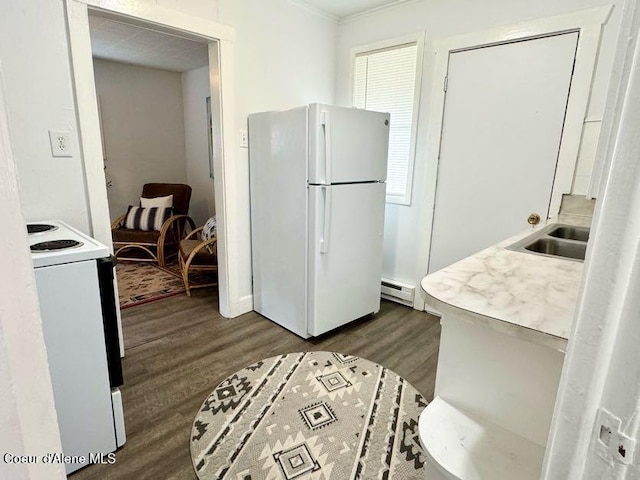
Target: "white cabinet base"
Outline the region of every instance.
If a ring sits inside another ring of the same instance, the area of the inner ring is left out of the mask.
[[[508,430],[502,428],[483,418],[471,415],[449,404],[437,396],[421,414],[419,422],[420,439],[426,454],[426,480],[539,480],[544,454],[544,448]]]
[[[447,312],[442,321],[442,329],[435,390],[435,394],[458,408],[487,419],[494,423],[542,446],[546,445],[564,358],[563,352],[512,336],[500,333],[483,324],[480,319],[468,320],[463,313],[457,315]]]
[[[564,352],[549,347],[547,342],[533,343],[526,331],[522,336],[505,334],[492,326],[488,319],[460,311],[448,311],[441,320],[442,328],[434,400],[420,416],[420,438],[427,454],[427,480],[457,479],[470,480],[489,478],[493,480],[512,478],[515,471],[519,479],[539,478],[564,358]]]

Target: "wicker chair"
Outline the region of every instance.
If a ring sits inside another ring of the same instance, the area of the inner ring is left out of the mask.
[[[154,198],[164,196],[173,195],[173,215],[166,220],[159,231],[148,231],[124,228],[122,223],[126,215],[119,216],[111,225],[115,256],[122,260],[156,262],[161,266],[165,266],[167,258],[177,253],[180,240],[184,237],[188,225],[193,230],[196,226],[188,214],[190,199],[192,189],[188,184],[150,183],[144,185],[141,196],[145,198]],[[132,251],[142,252],[142,256],[135,256]]]
[[[201,240],[200,234],[204,227],[200,227],[192,231],[184,240],[180,241],[178,257],[183,280],[187,296],[191,296],[191,289],[218,285],[218,281],[202,284],[190,285],[189,278],[190,273],[199,271],[210,272],[218,272],[217,259],[217,237],[215,236],[208,240]]]

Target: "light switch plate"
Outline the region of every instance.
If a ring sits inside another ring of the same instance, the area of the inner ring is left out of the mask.
[[[248,134],[247,130],[240,130],[240,147],[244,148],[248,148]]]

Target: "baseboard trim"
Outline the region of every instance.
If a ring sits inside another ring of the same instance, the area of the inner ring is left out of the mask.
[[[251,294],[240,298],[234,309],[235,313],[234,317],[253,311],[253,295]]]

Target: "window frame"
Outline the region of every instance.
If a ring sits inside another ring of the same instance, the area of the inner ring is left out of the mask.
[[[410,206],[412,202],[414,171],[416,152],[417,136],[423,69],[423,61],[425,37],[425,33],[423,32],[383,40],[353,47],[350,52],[349,99],[349,104],[353,106],[355,68],[356,56],[385,49],[390,49],[412,43],[416,43],[416,72],[415,77],[412,122],[409,149],[409,156],[407,168],[407,179],[405,193],[402,195],[386,195],[386,203],[396,204]]]

